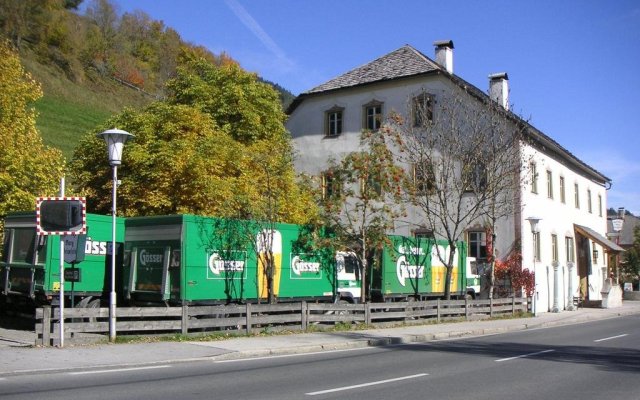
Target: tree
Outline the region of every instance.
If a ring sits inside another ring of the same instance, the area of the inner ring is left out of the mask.
[[[420,228],[432,233],[438,239],[444,239],[449,243],[448,254],[440,254],[439,247],[437,256],[446,267],[445,298],[449,299],[454,256],[458,244],[469,224],[478,222],[488,227],[495,233],[495,221],[512,213],[519,203],[516,197],[520,187],[522,163],[521,154],[522,127],[503,109],[495,103],[463,88],[440,93],[435,99],[428,94],[411,99],[409,120],[397,114],[392,118],[399,158],[411,171],[405,191],[406,199],[417,208]]]
[[[235,63],[224,63],[217,65],[187,50],[181,56],[176,77],[168,82],[168,101],[173,104],[185,104],[195,107],[212,116],[218,127],[243,144],[262,139],[276,140],[286,134],[284,123],[286,117],[281,106],[278,93],[269,85],[259,81],[256,75],[245,71]]]
[[[57,193],[58,183],[63,174],[64,160],[60,151],[44,145],[35,125],[35,111],[30,105],[43,95],[40,87],[23,68],[17,55],[6,41],[0,41],[0,149],[0,217],[4,217],[9,211],[30,210],[35,209],[35,197],[40,196],[49,196]]]
[[[366,130],[361,133],[360,150],[349,153],[340,161],[330,160],[328,169],[324,174],[320,189],[321,213],[321,220],[324,227],[330,234],[316,240],[321,246],[347,250],[355,255],[361,267],[362,301],[367,299],[367,280],[369,264],[373,253],[389,243],[385,234],[393,228],[394,220],[403,215],[404,211],[401,200],[404,172],[402,168],[396,165],[390,145],[391,135],[388,127],[383,127],[375,131]]]
[[[622,279],[625,281],[637,282],[640,277],[640,226],[636,226],[634,230],[634,241],[631,247],[626,250],[623,257],[624,261],[621,265]]]

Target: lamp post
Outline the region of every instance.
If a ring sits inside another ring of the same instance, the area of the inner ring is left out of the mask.
[[[116,301],[115,282],[116,260],[117,251],[116,242],[116,196],[118,183],[117,174],[117,167],[121,164],[122,154],[124,144],[128,139],[133,137],[133,135],[125,131],[113,128],[98,134],[103,137],[107,144],[109,162],[112,167],[113,171],[112,204],[112,233],[111,256],[111,289],[109,301],[109,340],[114,343],[116,336]]]
[[[539,231],[539,222],[543,219],[541,218],[532,216],[525,219],[530,222],[531,227],[532,239],[532,251],[534,278],[534,280],[537,280],[536,267],[536,235]],[[536,287],[533,297],[533,312],[536,316],[537,308],[536,301],[537,293],[537,289]],[[537,281],[535,285],[537,288]]]

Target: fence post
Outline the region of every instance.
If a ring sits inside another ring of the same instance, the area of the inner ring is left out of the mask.
[[[184,335],[188,334],[188,323],[189,319],[188,310],[189,306],[185,303],[183,303],[182,308],[182,314],[181,329],[181,333]]]
[[[246,315],[245,313],[246,321],[246,332],[248,336],[251,332],[251,323],[252,325],[251,319],[251,315],[252,311],[251,308],[251,303],[247,302],[246,305]]]
[[[465,295],[465,318],[468,322],[469,318],[469,300]]]
[[[492,319],[494,315],[493,308],[493,297],[491,297],[490,300],[490,316]]]
[[[512,298],[512,316],[515,315],[515,295],[513,295]]]
[[[365,325],[370,326],[372,322],[371,313],[371,303],[366,303],[364,304],[365,320]]]
[[[441,317],[440,313],[441,309],[440,300],[438,297],[437,302],[437,323],[440,323]]]
[[[50,305],[43,306],[42,330],[42,340],[41,344],[44,346],[51,346],[50,340],[51,326],[51,317],[52,319],[51,313],[52,309]]]
[[[308,305],[306,301],[302,301],[301,304],[301,330],[306,331],[308,327]]]

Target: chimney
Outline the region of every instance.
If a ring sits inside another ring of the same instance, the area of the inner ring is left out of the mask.
[[[452,74],[453,72],[453,51],[454,45],[452,40],[446,40],[442,41],[436,41],[432,44],[436,47],[435,52],[435,60],[438,64],[446,69],[446,71]]]
[[[509,103],[508,99],[509,93],[508,76],[506,72],[502,72],[489,75],[489,94],[492,100],[496,101],[498,103],[507,110],[509,110]]]

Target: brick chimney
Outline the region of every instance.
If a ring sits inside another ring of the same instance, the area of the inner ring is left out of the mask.
[[[489,75],[489,94],[491,98],[502,106],[507,110],[509,110],[509,103],[508,99],[509,93],[508,76],[506,72],[502,72]]]
[[[441,41],[436,41],[432,44],[436,47],[435,50],[435,60],[438,64],[446,69],[446,71],[452,74],[453,72],[453,51],[454,45],[452,40],[445,40]]]

